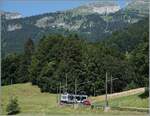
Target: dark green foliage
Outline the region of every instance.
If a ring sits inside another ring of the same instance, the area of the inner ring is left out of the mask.
[[[29,64],[30,66],[30,61],[31,61],[30,57],[28,57],[25,55],[21,55],[21,61],[19,63],[18,72],[18,76],[19,82],[28,82],[29,81],[28,72],[29,74],[28,69]]]
[[[32,62],[32,63],[29,69],[30,73],[30,76],[32,79],[33,84],[37,84],[41,87],[43,91],[52,91],[52,92],[56,91],[56,86],[58,86],[60,80],[63,82],[65,78],[65,74],[68,73],[68,81],[74,81],[75,75],[79,75],[80,71],[82,72],[82,57],[81,44],[82,44],[81,40],[77,40],[73,38],[65,38],[61,36],[50,36],[40,41],[38,49],[37,47],[37,51],[33,57]]]
[[[147,86],[148,88],[149,63],[148,59],[149,39],[148,41],[149,36],[148,36],[149,34],[148,29],[149,31],[148,24],[148,18],[145,19],[135,24],[131,25],[127,28],[121,32],[117,32],[113,33],[112,37],[104,42],[107,45],[111,47],[115,48],[119,51],[125,55],[125,61],[126,61],[128,65],[126,66],[128,67],[126,73],[131,75],[131,79],[130,77],[126,77],[129,79],[128,85],[125,89],[137,88],[138,87],[143,87]]]
[[[29,39],[26,44],[25,47],[25,53],[23,54],[14,54],[10,55],[3,59],[2,60],[2,75],[1,79],[2,81],[2,85],[5,85],[19,83],[28,82],[29,80],[28,74],[29,74],[28,70],[28,66],[29,66],[31,62],[31,58],[34,51],[34,45],[31,39]]]
[[[19,63],[21,60],[20,56],[15,54],[11,54],[13,55],[9,55],[7,58],[3,59],[2,60],[2,78],[1,76],[2,85],[7,85],[12,83],[12,84],[20,82],[18,76],[18,72],[20,65],[20,63]]]
[[[108,46],[111,46],[117,49],[121,52],[125,52],[124,53],[127,51],[130,52],[138,46],[139,44],[140,43],[144,41],[143,37],[144,35],[142,34],[147,33],[148,33],[149,29],[149,25],[148,27],[149,23],[148,25],[149,20],[150,19],[146,18],[145,19],[138,22],[134,24],[130,25],[127,27],[123,29],[121,30],[123,31],[117,31],[113,33],[112,34],[108,40],[104,40]]]
[[[138,87],[138,86],[139,85],[135,84],[135,80],[133,78],[131,82],[129,82],[129,83],[125,89],[125,90],[134,89]]]
[[[24,47],[24,58],[22,59],[20,64],[21,64],[20,68],[19,69],[19,77],[23,77],[23,82],[26,82],[30,80],[29,77],[28,73],[29,75],[28,68],[31,63],[31,58],[34,52],[34,41],[33,43],[32,39],[29,38],[25,44]]]
[[[25,51],[24,49],[25,53],[25,55],[30,58],[31,58],[32,53],[33,55],[34,49],[34,44],[31,38],[29,38],[25,44],[25,49],[24,47]],[[29,60],[30,60],[30,59],[29,58]]]
[[[8,114],[8,115],[12,115],[16,114],[20,112],[20,109],[17,98],[16,97],[12,98],[14,97],[10,98],[10,101],[8,105],[7,104],[7,109],[6,110]]]
[[[129,82],[132,75],[129,65],[127,68],[128,63],[124,60],[123,55],[118,52],[114,49],[112,48],[108,48],[108,47],[101,44],[88,43],[79,39],[75,38],[75,36],[72,37],[74,38],[65,38],[61,36],[49,36],[44,39],[42,39],[33,57],[31,65],[29,69],[31,79],[33,84],[34,84],[38,85],[41,89],[43,91],[54,92],[55,94],[57,87],[58,87],[60,82],[64,85],[65,85],[66,80],[66,76],[67,74],[68,88],[68,92],[74,93],[74,83],[76,78],[78,85],[78,93],[85,93],[89,95],[93,95],[93,91],[95,86],[97,96],[99,94],[105,93],[104,92],[105,73],[108,72],[110,78],[111,74],[112,75],[119,80],[115,82],[114,87],[115,87],[114,91],[120,91],[124,89],[127,85]],[[87,82],[90,81],[90,83],[82,84],[78,84]],[[130,70],[127,72],[125,71]]]
[[[148,88],[149,84],[148,86],[149,78],[149,59],[148,55],[149,45],[149,40],[148,40],[149,38],[148,33],[144,33],[143,38],[143,42],[139,44],[135,50],[133,50],[132,54],[131,52],[131,56],[130,60],[132,61],[130,61],[134,69],[134,70],[136,77],[135,83],[139,85],[145,87],[143,86],[147,86]]]
[[[149,97],[149,87],[146,87],[144,93],[140,94],[139,97],[144,98],[142,99],[147,98]]]

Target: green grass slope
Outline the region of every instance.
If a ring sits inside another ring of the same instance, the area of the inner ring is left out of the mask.
[[[5,110],[3,109],[6,109],[6,104],[8,104],[10,97],[11,96],[16,96],[18,98],[19,104],[22,110],[22,112],[40,112],[44,110],[48,110],[48,109],[56,106],[56,95],[47,93],[41,93],[39,88],[36,86],[31,86],[30,82],[25,84],[15,84],[17,85],[6,86],[2,87],[2,112],[5,113]]]
[[[19,102],[19,106],[21,107],[21,113],[18,115],[40,115],[38,116],[45,115],[52,115],[50,116],[59,115],[67,115],[71,116],[73,115],[80,116],[78,115],[95,116],[136,116],[144,116],[149,115],[145,112],[141,112],[121,111],[110,111],[106,113],[99,109],[93,109],[93,110],[89,108],[83,108],[73,109],[73,108],[69,106],[69,107],[58,106],[57,103],[57,95],[55,94],[45,93],[41,93],[39,88],[36,86],[32,86],[32,84],[30,83],[26,83],[24,84],[16,84],[7,86],[3,86],[1,89],[1,103],[0,101],[2,110],[1,114],[5,115],[6,113],[6,107],[9,101],[10,96],[15,96],[17,97]],[[147,107],[148,102],[148,100],[149,99],[140,101],[138,105],[138,106],[143,107]],[[121,102],[121,104],[124,104],[125,101],[128,102],[132,102],[129,100],[130,101],[126,100],[129,98],[123,97],[122,98],[118,98],[118,105],[122,99],[124,102]],[[137,99],[137,96],[131,96],[131,100],[133,99]],[[112,102],[112,104],[115,104],[115,102]],[[147,101],[147,103],[145,103],[146,101]],[[117,100],[116,103],[117,105]]]
[[[139,96],[143,93],[139,93],[134,95],[124,96],[119,98],[109,99],[108,101],[110,106],[113,107],[123,107],[138,108],[148,108],[149,106],[148,98],[142,98]],[[99,101],[98,103],[98,101],[94,104],[98,104],[103,105],[104,103],[104,101]]]

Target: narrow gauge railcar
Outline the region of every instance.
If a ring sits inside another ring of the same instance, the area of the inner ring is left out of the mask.
[[[78,95],[70,94],[66,93],[68,94],[61,94],[60,102],[62,103],[66,103],[70,104],[75,103],[84,103],[82,102],[88,98],[88,96],[86,95]]]

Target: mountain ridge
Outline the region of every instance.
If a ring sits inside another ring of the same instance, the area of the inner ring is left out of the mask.
[[[100,13],[89,13],[87,10],[87,13],[77,12],[75,10],[79,11],[81,7],[78,7],[75,9],[64,11],[60,11],[53,13],[46,13],[38,15],[27,17],[9,20],[2,19],[2,48],[4,52],[3,54],[7,54],[15,52],[22,52],[24,44],[28,38],[32,38],[35,42],[36,43],[38,43],[39,39],[44,35],[51,34],[58,34],[67,35],[71,33],[77,33],[78,35],[91,41],[99,41],[111,35],[111,33],[118,30],[126,27],[130,24],[135,23],[142,19],[144,17],[148,15],[144,15],[140,16],[138,12],[134,13],[127,12],[127,10],[125,10],[119,9],[121,10],[114,12],[116,13],[108,13],[106,16],[106,12]],[[96,3],[93,5],[97,5]],[[88,6],[91,7],[93,6]]]

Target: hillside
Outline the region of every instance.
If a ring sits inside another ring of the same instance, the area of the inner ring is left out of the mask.
[[[142,116],[146,115],[146,113],[134,112],[115,111],[111,111],[107,113],[105,113],[101,110],[91,110],[88,108],[83,108],[76,110],[69,107],[58,107],[57,104],[57,99],[56,101],[57,96],[56,94],[42,93],[41,93],[39,88],[37,86],[33,86],[29,83],[25,83],[27,84],[16,84],[2,87],[2,101],[3,101],[1,105],[2,105],[2,114],[3,114],[7,113],[5,111],[6,106],[11,95],[13,96],[17,96],[18,100],[19,100],[19,104],[21,108],[21,114],[29,114],[30,112],[30,116],[32,114],[38,115],[36,114],[39,113],[39,115],[69,115],[69,116],[73,114],[79,115],[97,116],[97,115],[101,116],[106,116],[111,115],[109,116],[115,115],[122,116],[127,115],[132,116],[136,115],[137,116]],[[147,107],[148,99],[143,99],[137,98],[139,97],[135,95],[132,97],[131,95],[130,97],[138,102],[141,103],[142,107]],[[118,97],[118,103],[121,103],[123,100],[124,102],[124,97],[120,97],[119,99]],[[130,101],[125,100],[127,101],[125,102],[129,104]],[[146,106],[143,106],[144,105]]]
[[[109,104],[110,107],[114,107],[129,108],[133,108],[131,109],[138,108],[136,109],[140,108],[138,109],[143,109],[145,110],[149,108],[148,99],[149,98],[145,99],[140,98],[141,93],[139,93],[137,94],[129,95],[116,98],[111,98],[108,100]],[[103,101],[97,101],[93,104],[103,105],[106,103]]]
[[[108,94],[108,98],[109,106],[112,107],[132,108],[135,109],[133,108],[138,108],[147,109],[149,106],[148,101],[148,97],[143,97],[142,99],[141,94],[142,96],[145,90],[144,88],[136,88],[138,89],[133,89],[126,91],[125,91],[118,93]],[[100,95],[102,96],[91,97],[91,98],[93,102],[93,104],[98,105],[99,105],[103,106],[105,103],[105,95]]]
[[[122,52],[126,52],[126,51],[130,52],[136,48],[137,48],[138,45],[143,42],[145,37],[148,38],[149,29],[148,22],[149,24],[149,20],[148,17],[140,21],[131,25],[130,25],[124,29],[123,29],[119,31],[117,31],[113,33],[112,34],[107,40],[104,40],[105,43],[106,41],[106,45],[110,47],[113,47],[117,49]]]
[[[126,91],[120,92],[118,93],[108,94],[109,99],[112,99],[121,97],[128,96],[132,95],[139,94],[143,93],[145,89],[143,88],[136,88],[138,89],[134,89]],[[92,97],[90,98],[94,101],[104,101],[105,97],[105,95],[100,95],[102,96]]]
[[[85,5],[72,9],[65,11],[61,11],[53,13],[47,13],[34,16],[16,19],[11,20],[7,20],[4,18],[2,18],[2,56],[5,56],[13,52],[19,52],[19,53],[23,51],[23,47],[28,38],[32,38],[36,44],[43,35],[52,34],[57,34],[68,35],[71,33],[76,33],[84,38],[85,38],[91,41],[98,41],[103,39],[109,36],[113,32],[122,29],[126,27],[130,24],[135,23],[147,16],[147,14],[142,14],[141,16],[141,12],[137,12],[136,7],[137,9],[137,4],[141,6],[140,7],[139,11],[144,10],[140,8],[145,7],[145,9],[148,9],[147,3],[146,1],[142,2],[143,3],[137,1],[136,4],[134,2],[129,4],[125,10],[119,8],[119,7],[114,1],[112,5],[112,3],[102,1],[104,2],[98,2]],[[136,13],[131,11],[130,5],[132,5],[132,11],[135,9]],[[106,17],[106,11],[108,15]]]

